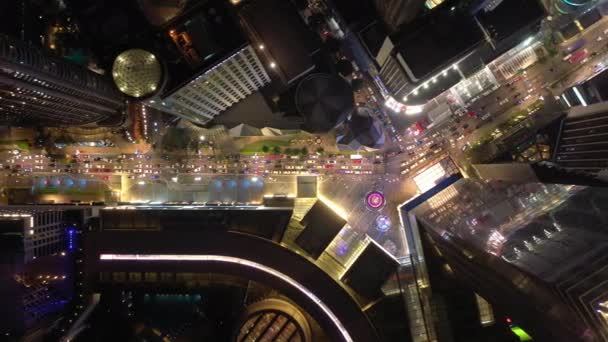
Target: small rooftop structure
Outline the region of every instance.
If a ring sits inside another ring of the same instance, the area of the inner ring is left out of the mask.
[[[265,56],[269,63],[274,63],[275,67],[284,83],[290,84],[315,68],[311,56],[319,50],[320,43],[318,39],[306,25],[291,2],[282,0],[256,0],[244,5],[240,11],[240,15],[245,28],[248,32],[251,40],[255,42],[256,48]]]
[[[310,132],[325,132],[330,130],[339,123],[345,121],[349,113],[352,112],[354,106],[353,93],[349,84],[341,78],[326,74],[313,74],[301,81],[296,91],[296,105],[298,110],[305,118],[305,129]]]
[[[339,146],[352,150],[369,149],[376,149],[382,146],[385,141],[385,135],[380,121],[373,118],[365,112],[354,112],[346,124],[346,133],[337,137],[337,142]]]

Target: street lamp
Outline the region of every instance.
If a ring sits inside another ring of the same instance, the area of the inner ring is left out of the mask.
[[[202,135],[199,137],[200,141],[205,141],[206,139],[207,138],[203,135]]]
[[[270,68],[275,69],[276,67],[276,63],[275,62],[271,62],[270,64]]]

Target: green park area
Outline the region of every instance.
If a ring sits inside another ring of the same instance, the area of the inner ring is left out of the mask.
[[[246,145],[241,149],[240,153],[247,155],[251,155],[256,153],[260,154],[265,153],[273,153],[277,154],[282,153],[285,147],[290,145],[290,141],[276,140],[263,140],[265,141],[260,141],[252,143]]]
[[[50,187],[40,188],[36,190],[37,193],[43,195],[59,194],[76,195],[98,195],[103,194],[103,190],[87,189],[75,188],[61,189],[57,187],[51,186]]]
[[[27,140],[14,140],[12,141],[0,141],[0,150],[12,150],[17,149],[23,151],[29,151],[29,144]]]

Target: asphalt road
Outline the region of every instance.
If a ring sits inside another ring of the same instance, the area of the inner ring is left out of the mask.
[[[470,104],[467,109],[474,112],[478,115],[472,119],[466,116],[454,119],[450,118],[446,123],[425,132],[424,136],[416,139],[418,144],[425,146],[443,145],[457,161],[463,161],[462,147],[468,143],[472,144],[507,120],[513,115],[524,110],[542,96],[549,103],[548,108],[555,110],[560,110],[552,97],[560,94],[567,87],[586,78],[594,72],[595,64],[606,59],[606,48],[608,41],[608,35],[603,33],[608,27],[608,20],[604,19],[578,35],[558,46],[559,53],[545,62],[532,65],[522,74],[503,81],[501,85],[494,91]],[[562,60],[565,54],[565,50],[574,42],[582,38],[587,42],[584,47],[589,55],[598,54],[594,57],[590,57],[584,64],[571,64]],[[423,163],[427,165],[435,160],[425,158],[425,153],[416,148],[404,147],[413,152],[409,161],[404,164],[410,165]],[[548,86],[558,80],[562,80],[553,90]],[[597,42],[600,36],[602,41]]]
[[[250,174],[255,175],[272,174],[362,174],[383,173],[383,162],[380,156],[368,155],[363,156],[359,159],[352,159],[347,155],[340,154],[336,155],[330,154],[319,155],[313,154],[305,156],[268,155],[264,156],[242,155],[237,158],[231,157],[225,157],[221,158],[207,155],[197,155],[183,156],[180,161],[168,160],[161,153],[135,154],[98,155],[90,155],[80,154],[69,159],[54,160],[33,150],[32,152],[21,152],[16,155],[6,152],[0,153],[3,162],[0,173],[20,175],[37,174],[69,174],[118,175],[128,175],[133,178],[148,178],[161,175],[195,174],[199,175],[222,174]]]

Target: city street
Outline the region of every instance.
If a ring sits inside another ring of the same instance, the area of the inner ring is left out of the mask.
[[[559,45],[558,53],[544,61],[535,63],[524,71],[507,80],[502,80],[502,84],[494,91],[468,105],[467,110],[474,113],[473,117],[466,116],[449,118],[447,122],[428,129],[421,135],[413,139],[403,139],[410,144],[404,147],[411,159],[403,163],[404,173],[415,172],[425,165],[429,165],[441,155],[435,154],[436,158],[432,158],[433,152],[430,147],[443,147],[443,151],[447,150],[455,161],[461,165],[468,165],[467,156],[462,152],[465,146],[472,146],[481,139],[490,135],[503,123],[520,114],[530,112],[529,107],[542,98],[543,108],[535,115],[550,115],[554,117],[561,109],[553,97],[560,95],[563,90],[587,78],[597,71],[596,64],[605,62],[607,57],[606,44],[608,36],[605,32],[608,27],[608,22],[605,18],[580,34]],[[584,46],[589,57],[578,63],[573,64],[562,60],[569,45],[582,38],[587,42]]]

